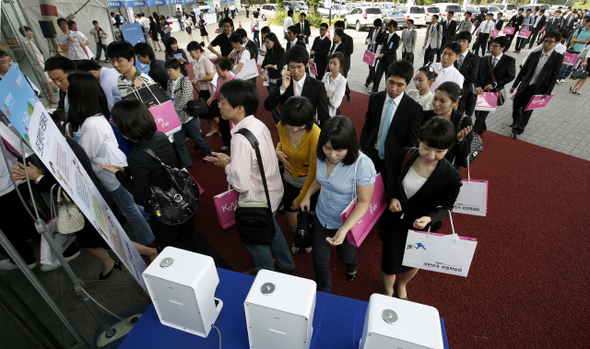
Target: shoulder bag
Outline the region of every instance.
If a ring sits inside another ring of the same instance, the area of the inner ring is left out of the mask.
[[[473,139],[470,145],[470,148],[469,153],[467,159],[467,163],[470,164],[483,150],[483,143],[479,135],[472,131],[470,132],[473,132]],[[461,118],[459,122],[459,124],[457,128],[457,133],[459,133],[461,129],[462,123],[464,119],[464,118],[468,116],[464,114]]]
[[[200,93],[199,92],[193,84],[193,86],[194,90],[198,92],[196,93],[199,95],[198,99],[189,100],[186,105],[185,108],[187,114],[193,117],[199,117],[204,115],[208,113],[209,112],[207,103],[205,99],[200,97]]]
[[[65,235],[77,232],[83,229],[85,225],[84,217],[77,206],[68,196],[65,192],[62,192],[62,187],[59,185],[57,193],[57,231],[61,234]]]
[[[245,137],[250,142],[256,153],[257,161],[263,184],[267,201],[266,203],[246,202],[239,202],[235,211],[235,218],[241,241],[246,244],[261,245],[270,245],[275,235],[274,219],[272,213],[272,209],[264,169],[257,139],[249,130],[242,128],[236,132]]]
[[[149,186],[152,194],[148,202],[150,213],[161,222],[167,225],[176,226],[186,222],[195,214],[199,204],[200,192],[197,184],[186,169],[180,169],[171,167],[162,162],[161,160],[150,148],[142,147],[144,151],[161,164],[164,168],[166,180],[170,186],[167,190],[154,186]]]
[[[506,99],[506,95],[505,90],[503,87],[502,89],[497,92],[499,92],[498,97],[498,101],[497,106],[500,106],[504,104]],[[488,63],[490,71],[493,81],[497,83],[497,81],[495,77],[491,63],[492,58],[490,57]]]
[[[306,208],[298,213],[297,222],[298,220],[294,238],[294,246],[298,248],[307,248],[311,247],[313,242],[312,231],[312,216],[310,212]]]

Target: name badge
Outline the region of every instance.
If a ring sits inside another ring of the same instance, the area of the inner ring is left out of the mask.
[[[393,42],[391,42],[389,48],[390,49],[392,49],[393,45]]]

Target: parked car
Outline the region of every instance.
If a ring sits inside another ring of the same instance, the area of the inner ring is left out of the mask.
[[[391,20],[395,20],[397,23],[397,27],[399,28],[403,28],[407,27],[407,22],[406,18],[402,12],[398,11],[389,11],[385,13],[385,15],[383,20],[385,24],[386,23],[390,22]]]
[[[324,8],[323,6],[318,8],[318,12],[320,13],[322,17],[329,17],[330,15],[335,19],[337,18],[346,16],[349,12],[344,5],[334,4],[331,9],[331,14],[329,9],[328,8]]]
[[[504,14],[503,12],[499,7],[495,6],[489,6],[488,9],[488,13],[492,13],[494,17],[493,16],[494,20],[497,19],[497,14],[500,13],[501,13],[504,18]]]
[[[475,9],[468,9],[467,11],[468,11],[472,13],[470,20],[471,22],[475,22],[477,17],[478,16],[482,13],[479,10]],[[462,13],[463,15],[466,11],[467,10],[463,9],[462,8]]]
[[[274,18],[276,14],[277,9],[277,5],[275,4],[264,4],[260,9],[260,16],[263,21],[266,21],[267,19]]]
[[[283,3],[284,5],[286,10],[292,9],[295,12],[305,12],[309,9],[308,8],[304,3],[297,1],[284,1]]]
[[[497,4],[494,6],[497,6],[503,13],[503,17],[510,19],[516,12],[518,8],[519,7],[515,4]]]
[[[447,13],[450,11],[454,11],[454,19],[460,22],[461,18],[461,6],[457,4],[451,3],[435,3],[429,6],[426,6],[426,23],[430,23],[432,14],[437,14],[441,20],[446,20]]]
[[[373,21],[378,18],[383,19],[383,13],[381,9],[376,7],[360,7],[355,9],[349,14],[345,16],[344,23],[345,28],[353,26],[355,27],[357,31],[361,31],[364,28],[373,26]]]
[[[422,6],[411,6],[409,7],[405,6],[401,6],[397,9],[404,14],[406,21],[413,18],[415,27],[425,26],[427,25],[426,18],[426,9]]]

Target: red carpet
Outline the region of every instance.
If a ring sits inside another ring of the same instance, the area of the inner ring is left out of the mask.
[[[483,136],[484,152],[473,162],[472,179],[489,179],[489,205],[487,218],[455,214],[454,219],[458,234],[477,238],[479,242],[468,278],[421,271],[408,286],[410,300],[436,307],[444,319],[451,348],[589,348],[590,344],[587,328],[590,323],[590,305],[588,300],[590,281],[588,254],[590,239],[581,222],[588,217],[588,200],[590,196],[590,162],[487,131]],[[228,189],[223,168],[196,161],[191,172],[204,189],[196,221],[198,227],[238,273],[253,268],[252,260],[240,240],[235,226],[224,231],[218,225],[212,197]],[[344,280],[345,269],[334,254],[332,260],[333,294],[369,301],[370,294],[382,292],[380,277],[381,241],[374,230],[359,249],[359,276],[351,284]],[[369,97],[354,91],[351,102],[342,102],[341,113],[351,118],[360,134]],[[312,256],[301,252],[293,256],[296,263],[295,275],[314,279]],[[259,81],[261,101],[257,117],[267,124],[276,143],[278,137],[271,116],[261,105],[268,93]],[[289,243],[293,242],[293,235],[287,227],[283,214],[276,216]],[[222,146],[221,138],[217,135],[207,139],[216,151]],[[448,218],[441,232],[450,233]],[[195,151],[194,159],[202,157],[201,151]],[[203,132],[208,132],[208,126],[202,121]]]

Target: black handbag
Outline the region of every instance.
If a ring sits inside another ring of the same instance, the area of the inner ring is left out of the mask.
[[[256,203],[251,202],[239,203],[235,211],[235,218],[241,241],[246,244],[261,245],[270,245],[276,233],[266,178],[257,139],[249,130],[242,128],[236,132],[246,137],[256,152],[257,161],[261,175],[267,201],[266,203]]]
[[[307,248],[311,247],[313,242],[312,231],[312,221],[310,211],[309,213],[306,207],[304,210],[298,213],[298,221],[295,233],[294,239],[294,243],[295,247],[302,248]]]
[[[473,138],[471,142],[470,147],[469,153],[467,159],[467,161],[470,165],[473,161],[483,150],[483,143],[480,136],[474,132],[472,130],[473,134]],[[460,120],[459,125],[457,129],[457,133],[460,132],[462,123],[464,118],[468,116],[464,114]]]
[[[138,89],[133,89],[133,92],[126,95],[123,99],[137,99],[141,101],[148,109],[163,103],[170,100],[165,91],[158,82],[150,85],[144,86]]]
[[[199,117],[205,115],[209,112],[209,109],[206,101],[204,98],[200,98],[200,94],[199,93],[199,98],[194,100],[189,100],[186,105],[185,108],[187,114],[193,117]],[[195,86],[193,84],[193,88],[198,92]]]
[[[506,96],[505,89],[503,88],[499,90],[497,106],[500,106],[504,104],[506,100]],[[491,63],[492,58],[490,57],[488,63],[493,82],[497,82]]]
[[[587,67],[580,66],[580,67],[576,69],[572,72],[571,77],[573,79],[584,79],[588,77],[588,72],[586,68]]]
[[[186,169],[180,169],[171,167],[163,163],[157,155],[148,147],[141,148],[164,167],[166,179],[170,186],[167,190],[154,186],[149,186],[152,194],[148,202],[150,213],[161,222],[167,225],[174,226],[184,223],[190,219],[195,213],[199,205],[200,193],[198,186]]]

